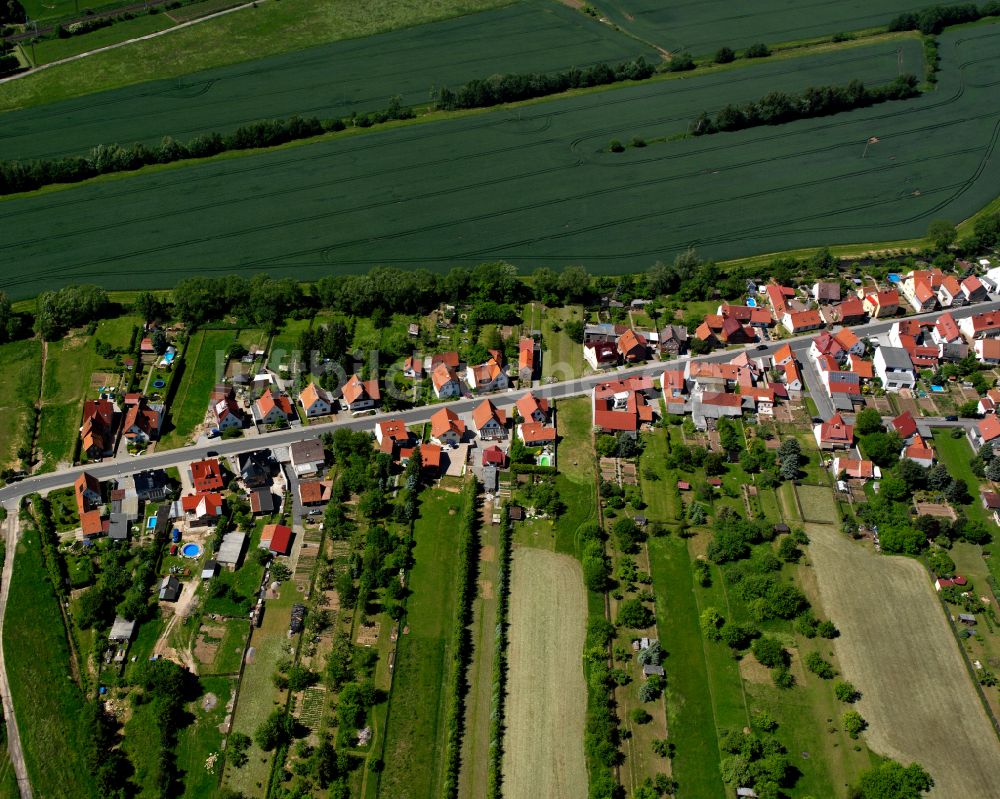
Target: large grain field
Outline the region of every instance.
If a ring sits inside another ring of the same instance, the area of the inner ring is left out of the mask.
[[[985,714],[925,569],[915,560],[879,556],[847,539],[831,525],[805,524],[812,543],[808,550],[815,566],[824,607],[843,634],[833,643],[845,677],[855,683],[863,695],[857,708],[871,725],[865,736],[871,749],[904,762],[918,761],[934,776],[936,797],[995,797],[1000,759],[1000,744]]]
[[[586,699],[582,660],[587,604],[580,565],[573,557],[533,548],[518,548],[513,555],[511,594],[510,660],[504,769],[504,796],[508,799],[576,799],[587,794],[587,774],[584,762],[583,739]]]
[[[922,71],[920,41],[910,37],[682,80],[658,82],[435,122],[87,185],[4,202],[0,257],[16,251],[18,267],[0,273],[0,287],[16,298],[65,282],[89,280],[124,288],[164,285],[186,275],[260,270],[301,279],[387,264],[439,269],[504,259],[525,268],[578,262],[597,272],[638,271],[693,244],[707,256],[726,258],[810,245],[874,241],[924,234],[930,218],[969,216],[993,198],[1000,162],[990,158],[995,141],[991,70],[1000,62],[999,25],[948,32],[941,37],[943,68],[937,90],[920,98],[776,127],[665,142],[616,154],[607,152],[608,141],[679,134],[700,110],[758,98],[776,89],[791,90],[859,78],[874,85],[897,75],[897,48],[905,70]],[[880,140],[863,159],[864,143],[876,133]]]
[[[314,115],[323,118],[342,117],[384,108],[393,95],[409,106],[430,102],[432,90],[504,72],[552,71],[606,61],[614,63],[641,54],[656,61],[656,52],[565,6],[543,0],[529,0],[508,7],[363,38],[330,43],[300,51],[16,111],[1,116],[0,150],[6,159],[48,158],[83,153],[98,143],[157,143],[167,135],[183,142],[205,132],[228,132],[243,123],[264,118]]]
[[[758,42],[771,45],[798,41],[832,34],[883,27],[898,13],[915,11],[934,4],[925,0],[841,0],[837,2],[803,2],[789,3],[784,0],[764,0],[739,6],[725,0],[687,0],[683,2],[665,3],[660,0],[615,0],[601,7],[611,20],[629,32],[673,52],[688,51],[698,55],[710,55],[723,46],[739,49]]]

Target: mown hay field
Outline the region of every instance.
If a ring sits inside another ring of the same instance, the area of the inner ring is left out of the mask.
[[[659,0],[614,0],[601,8],[611,20],[626,30],[671,52],[688,51],[696,55],[710,55],[723,45],[738,50],[754,43],[775,44],[793,42],[844,32],[883,27],[899,13],[919,10],[935,4],[926,0],[844,0],[829,3],[818,0],[790,3],[785,0],[766,0],[735,6],[726,0],[688,0],[667,4]]]
[[[810,522],[833,524],[837,523],[839,518],[835,502],[828,487],[804,485],[798,485],[795,489],[804,519]]]
[[[574,799],[587,795],[587,775],[583,748],[586,696],[582,659],[587,611],[587,599],[579,562],[570,556],[524,546],[514,551],[512,565],[509,667],[503,773],[504,795],[508,799]]]
[[[6,159],[48,158],[83,153],[99,143],[158,143],[166,134],[182,142],[207,132],[227,132],[248,121],[294,116],[342,117],[385,108],[392,96],[399,96],[406,106],[431,102],[431,91],[504,72],[549,72],[603,62],[617,63],[641,54],[654,63],[659,58],[654,51],[583,14],[547,0],[528,0],[511,6],[364,38],[338,41],[298,51],[11,112],[0,117],[0,156]]]
[[[823,606],[842,634],[832,642],[846,679],[854,683],[863,695],[856,708],[871,725],[864,736],[872,750],[905,763],[921,762],[935,780],[934,797],[996,796],[996,775],[1000,766],[1000,744],[985,713],[924,566],[912,559],[880,556],[853,542],[831,525],[805,524],[810,539],[809,554],[815,567]]]
[[[920,42],[913,37],[675,81],[664,81],[408,127],[91,184],[2,202],[0,288],[17,299],[66,282],[96,281],[120,289],[169,285],[183,276],[258,270],[301,279],[365,270],[377,264],[443,269],[504,259],[527,269],[577,262],[604,274],[637,271],[695,245],[704,256],[723,259],[809,246],[892,240],[924,234],[931,218],[965,219],[994,198],[1000,162],[991,158],[997,135],[991,71],[1000,63],[999,25],[953,31],[942,37],[943,70],[937,90],[913,100],[774,127],[665,142],[614,154],[607,151],[609,140],[680,134],[699,111],[758,98],[776,89],[790,91],[857,78],[876,85],[897,75],[897,46],[906,70],[922,70]],[[863,157],[869,136],[880,137]]]

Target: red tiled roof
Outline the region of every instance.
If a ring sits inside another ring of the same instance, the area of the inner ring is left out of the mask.
[[[443,408],[431,415],[432,437],[439,438],[450,430],[454,431],[460,436],[464,434],[466,429],[464,422],[461,421],[455,413],[448,408]]]
[[[994,415],[989,415],[980,421],[978,425],[978,430],[980,435],[985,442],[990,442],[1000,436],[1000,420]]]
[[[533,392],[528,392],[519,398],[516,403],[516,407],[520,416],[524,419],[530,419],[537,410],[547,415],[549,410],[549,404],[547,399],[543,397],[536,397]]]
[[[482,455],[482,466],[495,465],[502,467],[506,465],[506,454],[498,447],[494,445],[483,450]]]
[[[272,524],[264,527],[261,534],[261,538],[262,542],[269,542],[268,547],[269,550],[278,554],[287,555],[290,549],[292,529],[284,525]]]
[[[493,419],[502,427],[506,424],[506,414],[501,410],[496,408],[490,400],[485,400],[473,410],[472,418],[477,429],[481,429]]]
[[[936,325],[938,334],[944,341],[948,342],[960,339],[961,335],[958,325],[951,313],[944,313],[937,320]]]
[[[891,425],[894,430],[904,439],[908,438],[916,433],[917,427],[915,420],[910,411],[906,411],[901,414],[892,420]]]
[[[530,446],[534,443],[543,443],[554,442],[556,438],[556,431],[553,427],[537,422],[526,422],[521,425],[521,431],[522,437],[525,443]]]
[[[827,421],[820,424],[820,440],[832,443],[853,443],[854,426],[846,424],[840,413],[836,414]]]
[[[193,486],[197,492],[209,491],[222,488],[224,483],[219,461],[213,458],[191,463],[191,470]]]

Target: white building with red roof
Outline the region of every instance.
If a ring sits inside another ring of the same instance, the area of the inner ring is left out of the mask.
[[[844,421],[843,417],[838,413],[829,419],[814,426],[814,436],[820,449],[826,450],[833,449],[846,449],[853,446],[854,434],[854,427]]]
[[[654,418],[653,408],[648,404],[645,392],[637,389],[636,385],[627,381],[617,380],[599,384],[594,387],[592,394],[592,422],[595,427],[605,432],[624,432],[634,434],[645,424],[651,424]]]
[[[1000,336],[1000,311],[989,311],[964,318],[959,322],[959,328],[968,339],[973,340]]]

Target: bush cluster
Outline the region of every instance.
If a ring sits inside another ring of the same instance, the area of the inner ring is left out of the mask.
[[[808,88],[798,95],[777,91],[769,93],[759,100],[742,105],[726,104],[712,117],[704,111],[689,125],[692,135],[706,135],[719,132],[740,130],[765,125],[780,125],[795,120],[826,116],[893,100],[907,99],[918,95],[917,79],[912,73],[898,77],[887,85],[869,89],[861,81],[853,80],[845,86],[831,85]]]
[[[448,690],[449,701],[448,716],[448,729],[445,760],[445,782],[443,793],[445,797],[457,797],[461,762],[461,745],[464,726],[465,699],[467,688],[466,674],[472,652],[468,629],[471,623],[476,589],[477,557],[479,541],[478,528],[479,513],[478,502],[479,483],[471,480],[463,491],[464,512],[461,522],[463,538],[458,567],[459,580],[457,594],[458,600],[452,636],[455,644]]]
[[[903,13],[892,19],[887,27],[889,31],[917,30],[926,35],[936,35],[948,26],[976,21],[980,18],[1000,15],[1000,2],[992,0],[979,7],[972,3],[932,6],[917,12],[909,12]]]
[[[585,644],[585,671],[587,682],[587,707],[585,731],[585,753],[589,775],[589,799],[611,799],[618,795],[619,787],[613,770],[620,762],[619,744],[620,740],[613,696],[615,684],[608,666],[608,646],[614,635],[614,628],[603,616],[589,620]]]
[[[602,62],[586,69],[575,68],[552,74],[539,73],[503,74],[484,79],[473,80],[455,89],[442,88],[437,103],[438,108],[449,110],[486,107],[564,92],[570,89],[604,85],[630,80],[646,80],[654,74],[654,66],[639,58],[623,62],[614,67]]]

